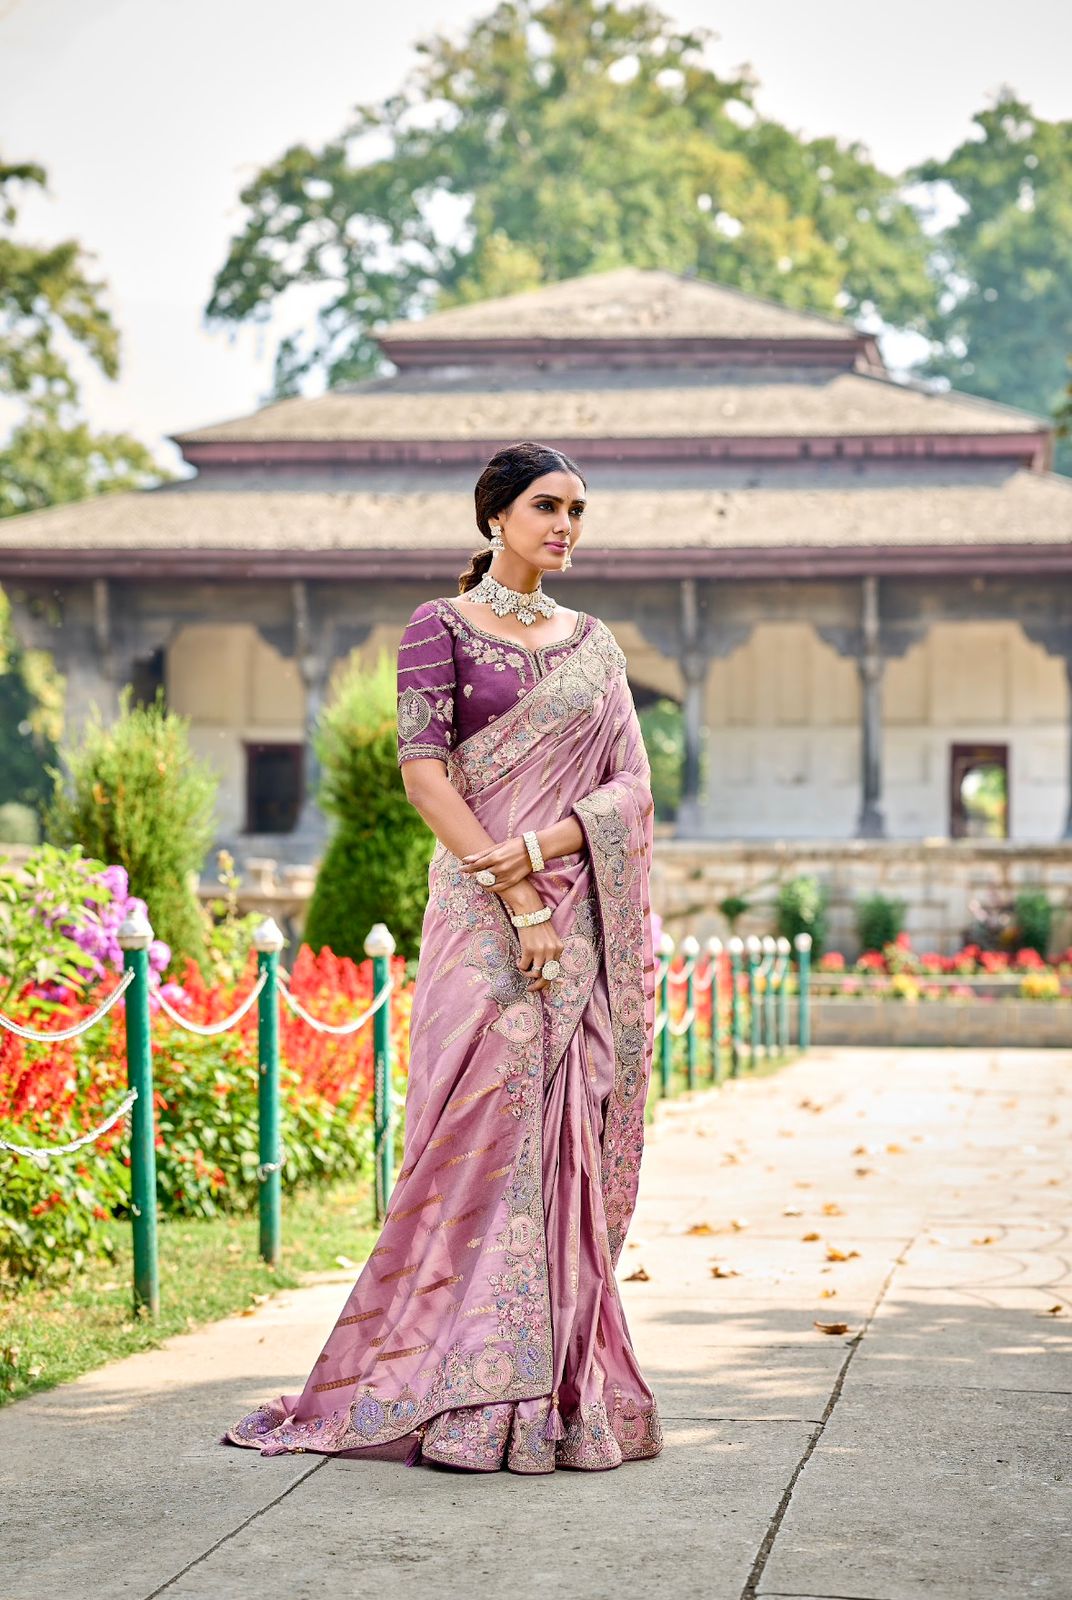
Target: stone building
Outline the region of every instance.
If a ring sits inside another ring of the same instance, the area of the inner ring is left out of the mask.
[[[568,450],[587,475],[591,507],[571,571],[547,585],[565,604],[600,613],[625,649],[636,701],[668,694],[684,707],[685,793],[665,860],[740,848],[808,841],[823,848],[985,838],[1030,849],[1072,839],[1072,480],[1051,473],[1051,430],[1044,418],[954,392],[936,394],[890,379],[873,336],[842,323],[674,273],[623,269],[393,325],[377,337],[395,373],[315,398],[295,398],[176,437],[197,476],[163,488],[52,508],[0,523],[0,573],[24,640],[50,649],[68,680],[68,712],[76,722],[93,700],[107,710],[127,680],[147,694],[160,682],[221,774],[220,836],[243,853],[300,859],[318,840],[308,735],[341,659],[391,648],[420,599],[452,593],[478,537],[472,519],[472,482],[501,443],[533,437]]]

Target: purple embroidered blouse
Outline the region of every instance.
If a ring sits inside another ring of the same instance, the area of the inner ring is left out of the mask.
[[[425,601],[412,614],[399,645],[397,723],[399,764],[410,758],[436,757],[442,760],[472,733],[494,721],[531,690],[538,679],[547,673],[586,636],[597,619],[579,610],[575,627],[569,638],[532,649],[497,636],[479,626],[448,598]]]

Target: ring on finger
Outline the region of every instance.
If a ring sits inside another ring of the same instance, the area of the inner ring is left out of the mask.
[[[482,869],[475,874],[476,881],[483,886],[490,887],[496,885],[496,876],[493,870],[489,869]]]

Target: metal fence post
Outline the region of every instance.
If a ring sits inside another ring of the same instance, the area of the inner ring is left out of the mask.
[[[159,1288],[156,1209],[155,1124],[148,984],[148,951],[154,933],[146,916],[137,911],[126,918],[118,930],[118,942],[124,952],[124,967],[135,974],[124,998],[128,1087],[138,1093],[131,1109],[130,1141],[132,1229],[133,1233],[133,1294],[135,1313],[144,1307],[153,1318],[159,1313]]]
[[[660,1004],[665,1019],[659,1040],[660,1050],[660,1091],[663,1098],[670,1095],[672,1084],[672,1049],[673,1039],[670,1028],[670,970],[675,950],[675,942],[669,932],[664,932],[661,937],[658,955],[663,962],[660,990]]]
[[[757,1064],[760,1029],[760,1009],[757,1003],[756,970],[760,951],[760,941],[757,935],[749,934],[745,940],[747,980],[749,1004],[749,1070],[755,1071]]]
[[[775,1020],[774,1005],[777,976],[777,945],[774,935],[763,935],[762,944],[764,955],[765,981],[763,994],[764,1050],[765,1058],[770,1061],[777,1052],[774,1024]]]
[[[777,1027],[780,1053],[788,1055],[789,1045],[788,1005],[789,975],[791,968],[791,955],[792,947],[788,939],[783,934],[776,939],[779,956],[778,1021]]]
[[[722,951],[723,947],[721,940],[714,936],[708,940],[707,949],[711,968],[710,989],[711,1019],[711,1058],[712,1082],[717,1085],[722,1080],[722,1065],[720,1027],[720,975]]]
[[[696,1037],[696,1027],[694,1011],[695,986],[694,981],[696,963],[699,957],[700,949],[698,940],[692,935],[686,935],[681,944],[681,950],[686,962],[687,976],[686,980],[685,1015],[689,1018],[686,1035],[687,1087],[693,1091],[697,1086]]]
[[[740,1075],[741,1065],[741,1023],[740,990],[741,958],[744,948],[742,939],[735,934],[729,941],[731,976],[730,1019],[730,1047],[731,1053],[730,1076],[735,1078]]]
[[[812,936],[806,932],[801,932],[796,935],[794,942],[798,953],[798,1049],[803,1052],[810,1048],[810,1017],[809,996],[810,974],[810,956],[812,945]]]
[[[259,972],[264,975],[264,983],[258,998],[258,1116],[259,1250],[261,1258],[270,1265],[278,1265],[281,1254],[281,1170],[283,1159],[281,1145],[280,1112],[278,973],[279,957],[285,943],[284,935],[271,917],[258,924],[253,936],[253,946],[257,950]]]
[[[377,1221],[384,1220],[393,1184],[394,1162],[394,1127],[391,1054],[391,998],[389,994],[386,1003],[378,1008],[373,1017],[374,1074],[375,1211]],[[364,951],[372,959],[374,996],[380,993],[390,978],[389,958],[396,948],[395,941],[386,925],[381,922],[373,925],[364,941]]]

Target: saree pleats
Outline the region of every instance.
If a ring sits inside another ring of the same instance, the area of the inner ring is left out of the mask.
[[[350,1456],[381,1453],[478,1471],[548,1472],[562,1466],[598,1470],[657,1454],[663,1443],[657,1407],[634,1356],[614,1273],[635,1201],[652,1046],[654,974],[647,887],[652,835],[650,776],[620,649],[602,623],[494,727],[474,734],[451,753],[447,773],[493,838],[547,825],[573,808],[588,848],[532,876],[563,943],[561,979],[535,992],[518,968],[519,943],[500,897],[482,888],[441,843],[432,856],[418,976],[413,994],[404,1153],[384,1227],[300,1396],[283,1396],[243,1418],[224,1438],[266,1453],[309,1450]]]

